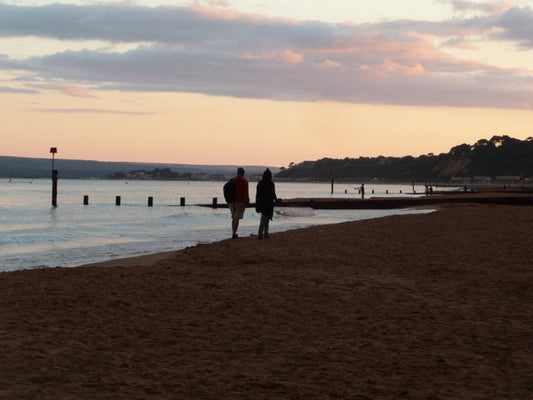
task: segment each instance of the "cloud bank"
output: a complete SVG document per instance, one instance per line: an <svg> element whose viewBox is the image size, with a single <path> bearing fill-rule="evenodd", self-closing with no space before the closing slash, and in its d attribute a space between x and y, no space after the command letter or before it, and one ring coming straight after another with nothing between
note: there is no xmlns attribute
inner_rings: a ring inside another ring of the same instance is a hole
<svg viewBox="0 0 533 400"><path fill-rule="evenodd" d="M102 90L197 93L247 98L262 98L278 100L321 101L380 104L471 107L533 108L533 69L507 68L487 63L474 56L468 59L452 56L451 48L471 49L473 55L479 43L503 43L515 52L533 53L533 8L516 6L506 3L477 3L455 0L452 5L458 10L480 11L479 15L436 22L407 20L360 24L290 20L243 13L227 8L201 6L189 7L150 7L126 4L18 6L0 3L0 39L32 38L77 43L78 49L66 48L47 54L33 54L19 59L0 49L0 70L13 77L11 81L3 79L2 93L40 90L44 87L60 87L64 94L80 96ZM103 45L98 49L82 46L85 41L100 41ZM66 90L70 84L77 90Z"/></svg>

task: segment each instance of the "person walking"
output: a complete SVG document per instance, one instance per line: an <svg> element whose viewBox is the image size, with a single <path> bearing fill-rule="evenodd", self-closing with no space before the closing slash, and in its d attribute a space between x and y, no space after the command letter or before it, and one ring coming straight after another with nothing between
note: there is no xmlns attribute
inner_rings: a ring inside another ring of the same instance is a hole
<svg viewBox="0 0 533 400"><path fill-rule="evenodd" d="M264 172L262 178L257 184L256 199L256 211L261 214L258 235L258 239L268 238L269 222L273 216L274 205L277 199L274 182L272 180L272 172L267 168Z"/></svg>
<svg viewBox="0 0 533 400"><path fill-rule="evenodd" d="M231 213L232 221L232 238L237 240L238 236L237 232L239 225L240 220L243 218L246 207L250 202L249 195L249 185L247 180L244 176L246 171L240 166L237 171L237 175L232 179L234 186L234 197L232 202L228 204Z"/></svg>

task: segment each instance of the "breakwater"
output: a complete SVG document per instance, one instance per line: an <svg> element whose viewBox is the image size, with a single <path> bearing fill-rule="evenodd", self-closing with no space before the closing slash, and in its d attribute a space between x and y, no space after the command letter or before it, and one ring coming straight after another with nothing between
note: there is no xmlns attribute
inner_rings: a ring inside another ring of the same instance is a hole
<svg viewBox="0 0 533 400"><path fill-rule="evenodd" d="M351 198L325 198L321 197L311 198L302 198L282 199L277 202L276 207L304 207L327 210L336 209L342 210L359 209L365 209L369 210L376 209L393 209L432 206L449 203L468 203L491 204L514 205L533 205L533 193L514 193L492 192L490 193L473 193L449 194L413 197L398 197L388 198L374 197L369 199ZM200 206L216 208L227 208L227 204L223 203L214 202L211 204L197 204ZM255 204L251 203L248 207L255 207Z"/></svg>

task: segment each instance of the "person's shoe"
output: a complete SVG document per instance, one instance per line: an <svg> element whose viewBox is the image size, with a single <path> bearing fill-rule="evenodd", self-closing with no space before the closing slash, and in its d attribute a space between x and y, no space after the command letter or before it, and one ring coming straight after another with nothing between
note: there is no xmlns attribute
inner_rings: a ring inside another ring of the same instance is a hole
<svg viewBox="0 0 533 400"><path fill-rule="evenodd" d="M261 240L263 239L263 236L262 235L258 235L258 238L256 239Z"/></svg>
<svg viewBox="0 0 533 400"><path fill-rule="evenodd" d="M265 233L264 236L265 239L269 239L269 234L267 233Z"/></svg>
<svg viewBox="0 0 533 400"><path fill-rule="evenodd" d="M238 238L238 234L234 233L236 234L233 234L232 239L237 239Z"/></svg>

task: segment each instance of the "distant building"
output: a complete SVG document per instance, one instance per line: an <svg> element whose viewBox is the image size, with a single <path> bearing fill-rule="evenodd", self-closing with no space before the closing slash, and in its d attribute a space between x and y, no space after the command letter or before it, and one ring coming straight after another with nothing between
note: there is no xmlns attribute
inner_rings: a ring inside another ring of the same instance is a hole
<svg viewBox="0 0 533 400"><path fill-rule="evenodd" d="M481 183L485 183L487 184L492 182L492 178L491 177L483 176L475 176L473 177L454 177L450 178L450 181L455 184L460 184Z"/></svg>

